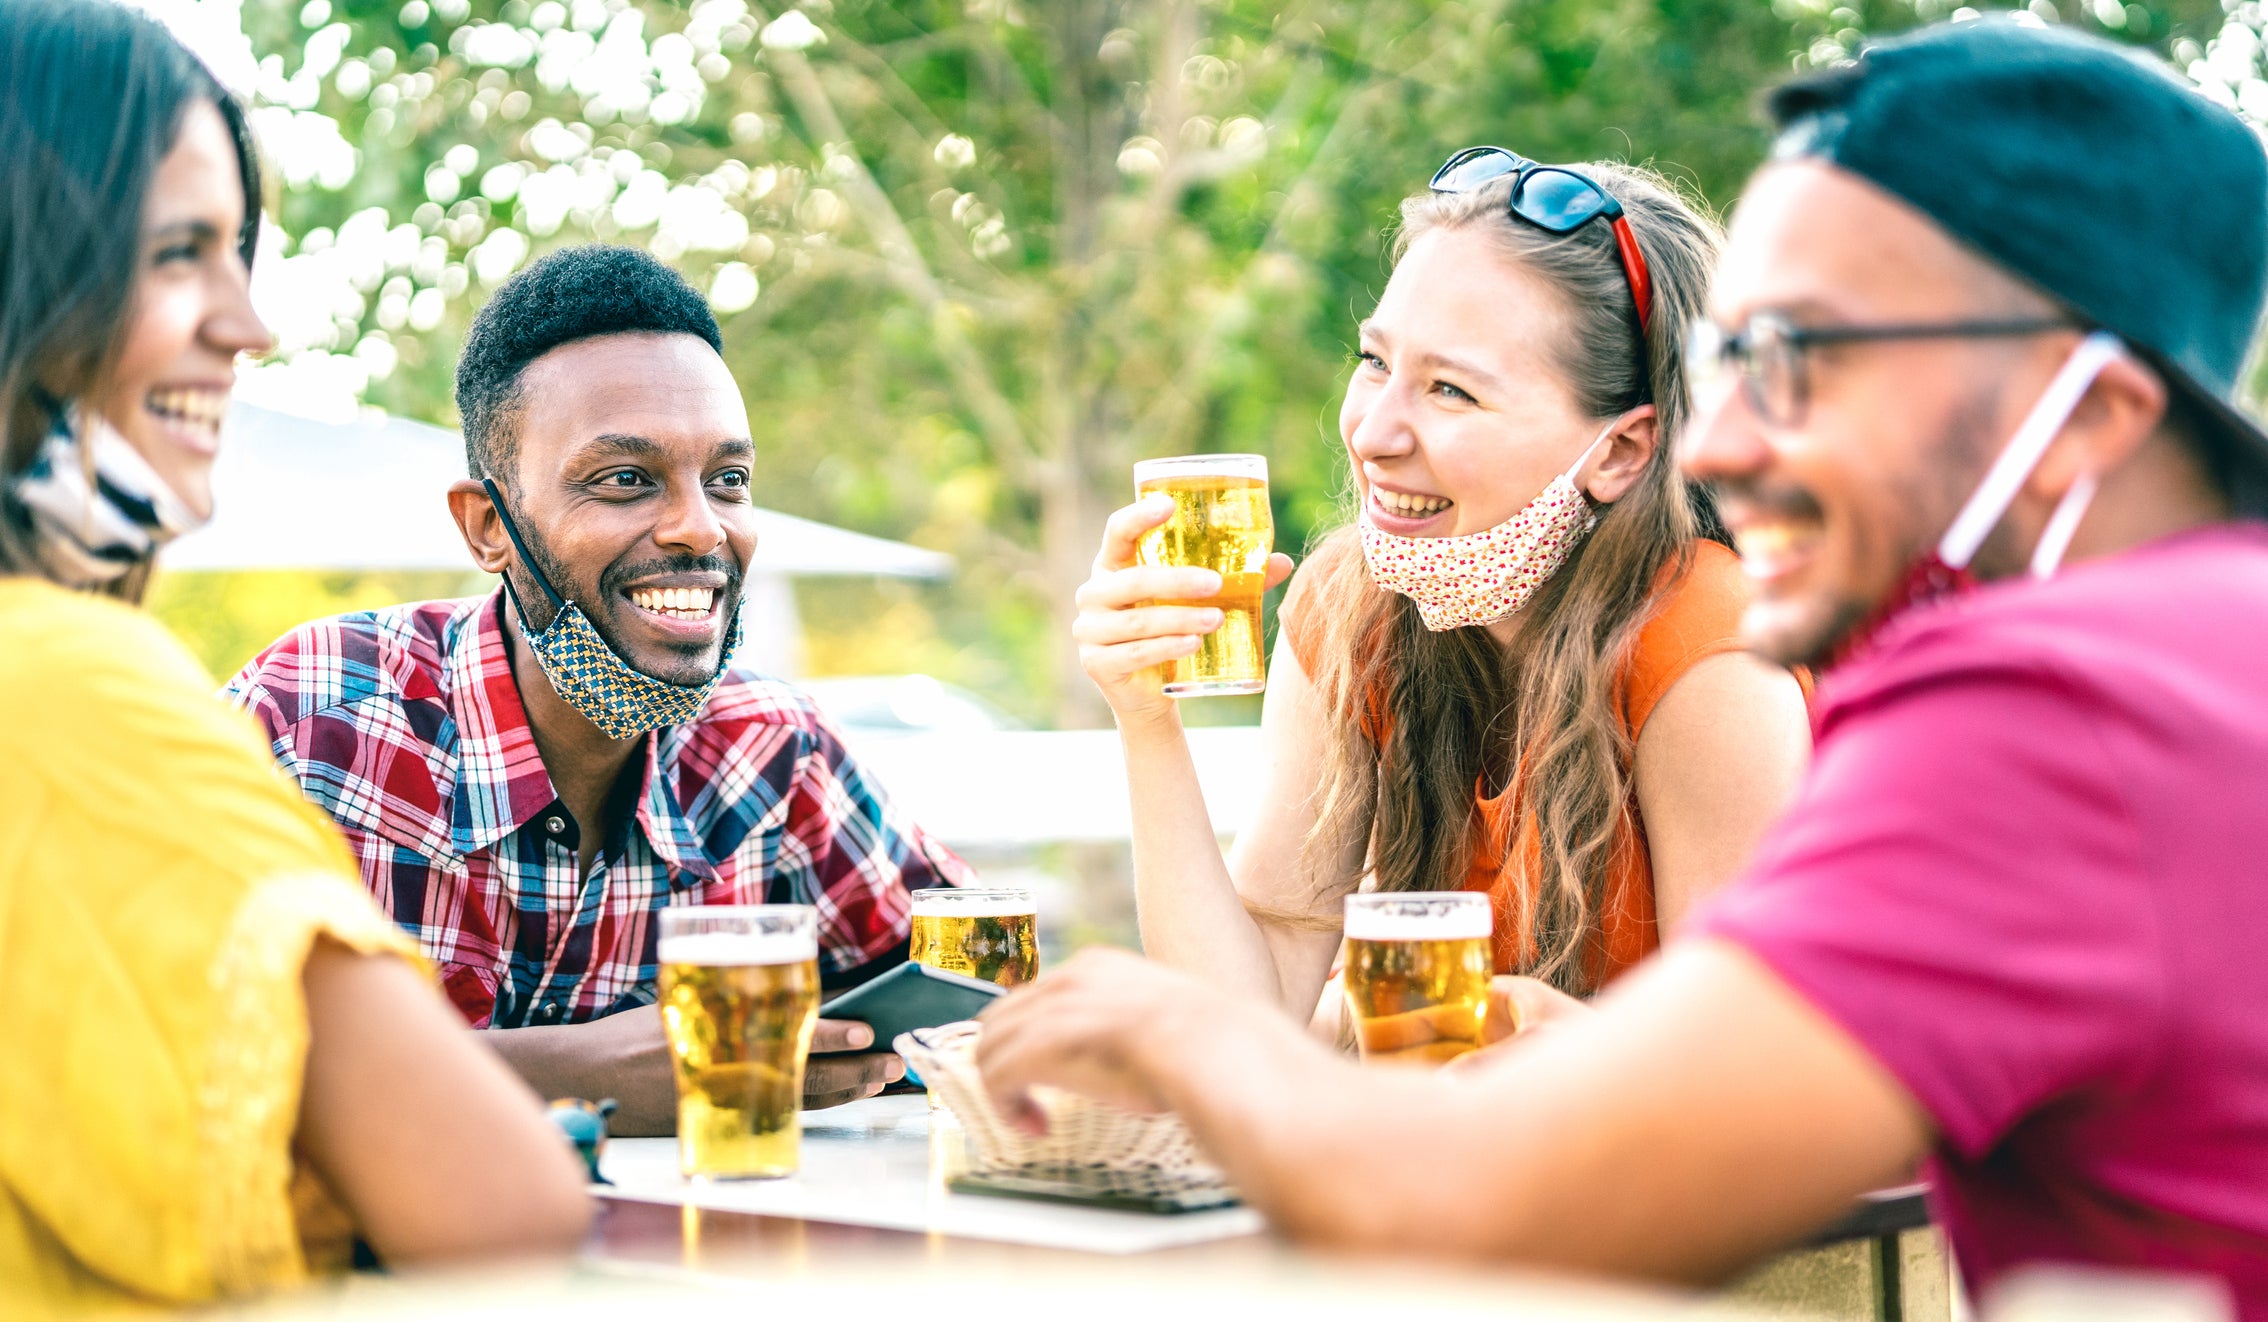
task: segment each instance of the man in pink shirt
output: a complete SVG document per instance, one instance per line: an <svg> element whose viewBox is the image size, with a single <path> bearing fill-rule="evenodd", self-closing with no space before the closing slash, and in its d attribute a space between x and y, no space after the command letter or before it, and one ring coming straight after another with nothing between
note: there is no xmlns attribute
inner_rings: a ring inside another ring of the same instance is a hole
<svg viewBox="0 0 2268 1322"><path fill-rule="evenodd" d="M1715 484L1757 594L1744 628L1760 652L1833 665L1819 696L1815 766L1744 880L1586 1013L1516 982L1498 990L1536 1028L1446 1074L1353 1070L1283 1020L1125 955L1085 955L989 1015L982 1060L997 1100L1033 1124L1032 1085L1060 1084L1133 1108L1178 1110L1248 1198L1291 1234L1328 1243L1708 1280L1793 1241L1926 1160L1937 1209L1972 1287L2033 1264L2080 1263L2218 1277L2247 1318L2268 1319L2268 538L2268 438L2229 402L2268 288L2268 159L2238 120L2134 56L2067 32L1981 22L1926 30L1774 97L1780 139L1737 211L1710 310L1692 338L1700 417L1683 443L1688 471Z"/></svg>

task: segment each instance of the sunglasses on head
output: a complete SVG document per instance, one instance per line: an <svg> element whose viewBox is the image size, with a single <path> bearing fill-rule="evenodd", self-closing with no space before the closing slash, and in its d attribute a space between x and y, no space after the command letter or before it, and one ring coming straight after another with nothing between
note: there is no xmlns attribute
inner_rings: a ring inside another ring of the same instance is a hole
<svg viewBox="0 0 2268 1322"><path fill-rule="evenodd" d="M1507 208L1511 216L1552 234L1567 234L1594 219L1609 221L1633 298L1641 335L1646 334L1651 298L1650 272L1621 205L1596 181L1570 168L1536 163L1498 146L1477 146L1455 153L1433 176L1428 187L1435 193L1454 194L1467 192L1506 176L1513 177Z"/></svg>

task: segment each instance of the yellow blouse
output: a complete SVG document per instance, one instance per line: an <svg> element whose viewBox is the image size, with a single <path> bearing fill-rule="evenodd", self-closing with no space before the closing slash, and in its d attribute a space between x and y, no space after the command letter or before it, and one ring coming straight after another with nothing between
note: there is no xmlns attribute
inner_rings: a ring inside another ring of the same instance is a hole
<svg viewBox="0 0 2268 1322"><path fill-rule="evenodd" d="M291 1284L338 1262L346 1242L336 1207L291 1155L308 1033L300 970L317 936L415 959L414 948L370 902L334 829L279 775L250 720L212 698L212 681L163 628L136 609L24 578L0 578L0 1298L47 1314L195 1303Z"/></svg>

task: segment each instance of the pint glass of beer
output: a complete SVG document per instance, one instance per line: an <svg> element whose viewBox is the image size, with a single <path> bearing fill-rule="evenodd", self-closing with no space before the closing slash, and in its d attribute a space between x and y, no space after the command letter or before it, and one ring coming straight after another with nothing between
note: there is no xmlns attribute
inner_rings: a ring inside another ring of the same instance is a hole
<svg viewBox="0 0 2268 1322"><path fill-rule="evenodd" d="M1488 896L1473 892L1350 894L1345 903L1344 929L1346 948L1343 981L1348 1013L1365 1063L1439 1064L1480 1046L1492 965L1490 956L1491 912Z"/></svg>
<svg viewBox="0 0 2268 1322"><path fill-rule="evenodd" d="M1164 693L1176 697L1252 693L1265 688L1261 603L1266 564L1272 548L1273 526L1268 496L1266 459L1254 454L1218 454L1156 459L1134 465L1136 499L1162 493L1174 498L1173 517L1141 538L1136 557L1143 566L1193 566L1220 572L1224 585L1216 598L1161 604L1217 607L1223 611L1222 626L1202 639L1198 652L1169 663Z"/></svg>
<svg viewBox="0 0 2268 1322"><path fill-rule="evenodd" d="M917 963L1007 986L1029 982L1038 976L1035 896L1029 889L934 887L912 892L911 957Z"/></svg>
<svg viewBox="0 0 2268 1322"><path fill-rule="evenodd" d="M802 905L667 908L659 913L659 1003L675 1067L681 1171L689 1178L728 1179L774 1178L794 1174L799 1162L800 1104L820 996L815 908Z"/></svg>

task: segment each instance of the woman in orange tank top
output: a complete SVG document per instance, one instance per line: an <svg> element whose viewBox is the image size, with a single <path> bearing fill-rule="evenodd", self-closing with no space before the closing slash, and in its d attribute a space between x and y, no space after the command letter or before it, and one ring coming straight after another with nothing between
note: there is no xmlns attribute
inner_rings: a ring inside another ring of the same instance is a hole
<svg viewBox="0 0 2268 1322"><path fill-rule="evenodd" d="M1351 891L1485 890L1493 899L1495 967L1566 995L1585 996L1653 950L1696 898L1729 878L1794 784L1809 746L1799 681L1739 648L1745 581L1706 496L1679 478L1671 449L1688 407L1680 360L1685 327L1699 314L1718 231L1655 175L1629 166L1537 167L1506 152L1453 157L1430 192L1405 201L1394 275L1367 321L1340 418L1359 513L1318 547L1287 595L1262 719L1269 764L1260 812L1224 861L1212 834L1173 701L1163 695L1157 663L1191 652L1220 612L1188 603L1218 591L1210 571L1135 567L1134 542L1170 511L1140 502L1113 515L1075 627L1086 669L1114 708L1128 761L1142 934L1148 954L1305 1016L1316 1010L1339 946L1341 901ZM1292 572L1280 554L1270 565L1271 584Z"/></svg>

